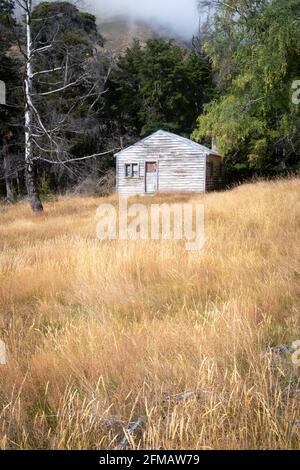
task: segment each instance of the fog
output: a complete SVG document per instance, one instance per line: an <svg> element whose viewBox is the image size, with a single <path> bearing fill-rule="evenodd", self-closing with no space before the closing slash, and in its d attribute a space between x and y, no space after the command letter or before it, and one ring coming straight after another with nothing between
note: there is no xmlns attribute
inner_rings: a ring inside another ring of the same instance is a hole
<svg viewBox="0 0 300 470"><path fill-rule="evenodd" d="M141 20L152 23L156 23L169 28L173 33L181 36L186 39L190 38L197 32L199 21L197 6L197 0L92 0L86 0L84 3L85 8L90 11L97 14L98 18L109 17L118 15L127 16L132 20Z"/></svg>

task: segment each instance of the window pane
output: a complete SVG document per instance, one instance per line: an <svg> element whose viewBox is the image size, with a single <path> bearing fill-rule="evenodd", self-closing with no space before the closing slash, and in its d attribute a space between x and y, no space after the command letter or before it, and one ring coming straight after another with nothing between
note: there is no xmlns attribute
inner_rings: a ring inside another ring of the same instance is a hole
<svg viewBox="0 0 300 470"><path fill-rule="evenodd" d="M131 177L131 166L130 164L126 164L125 167L125 173L126 177Z"/></svg>
<svg viewBox="0 0 300 470"><path fill-rule="evenodd" d="M157 169L157 164L155 163L147 163L147 167L146 169L147 173L155 173Z"/></svg>
<svg viewBox="0 0 300 470"><path fill-rule="evenodd" d="M133 164L132 167L132 176L134 177L138 177L138 164Z"/></svg>

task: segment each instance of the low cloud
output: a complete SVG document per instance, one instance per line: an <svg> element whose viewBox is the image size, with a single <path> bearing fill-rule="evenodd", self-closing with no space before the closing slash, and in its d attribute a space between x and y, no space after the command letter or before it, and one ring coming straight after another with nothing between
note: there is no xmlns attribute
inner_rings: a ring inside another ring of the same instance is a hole
<svg viewBox="0 0 300 470"><path fill-rule="evenodd" d="M197 7L197 0L93 0L93 2L87 0L85 3L85 8L96 13L99 18L104 17L110 17L119 15L126 16L132 20L142 20L147 22L160 24L171 29L174 34L181 36L187 39L191 38L197 31L199 22Z"/></svg>

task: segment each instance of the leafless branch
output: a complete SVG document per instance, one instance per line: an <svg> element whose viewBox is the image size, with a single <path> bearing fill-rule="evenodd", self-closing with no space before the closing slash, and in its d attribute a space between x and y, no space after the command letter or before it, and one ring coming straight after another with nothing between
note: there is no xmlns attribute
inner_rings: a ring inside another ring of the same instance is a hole
<svg viewBox="0 0 300 470"><path fill-rule="evenodd" d="M32 95L34 96L48 96L57 93L61 92L69 88L77 85L82 81L82 77L77 80L62 87L54 90L52 90L48 92L40 93L36 93Z"/></svg>
<svg viewBox="0 0 300 470"><path fill-rule="evenodd" d="M63 67L57 67L52 69L40 71L33 73L32 77L39 76L37 75L52 73L58 71L63 70Z"/></svg>
<svg viewBox="0 0 300 470"><path fill-rule="evenodd" d="M82 161L107 155L114 153L120 150L120 148L116 148L118 149L114 149L104 152L95 154L83 157L75 158L67 160L56 161L47 159L40 157L34 157L34 160L44 161L45 162L53 164L64 164ZM45 151L47 150L45 150L40 147L41 150Z"/></svg>

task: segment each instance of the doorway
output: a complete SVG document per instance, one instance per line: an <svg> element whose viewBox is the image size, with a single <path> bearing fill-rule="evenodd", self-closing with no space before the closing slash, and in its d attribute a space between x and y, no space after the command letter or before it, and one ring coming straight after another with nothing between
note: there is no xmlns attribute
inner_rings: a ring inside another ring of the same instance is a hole
<svg viewBox="0 0 300 470"><path fill-rule="evenodd" d="M146 162L145 165L145 192L151 194L153 194L157 192L158 186L158 174L157 170L158 166L157 162Z"/></svg>

